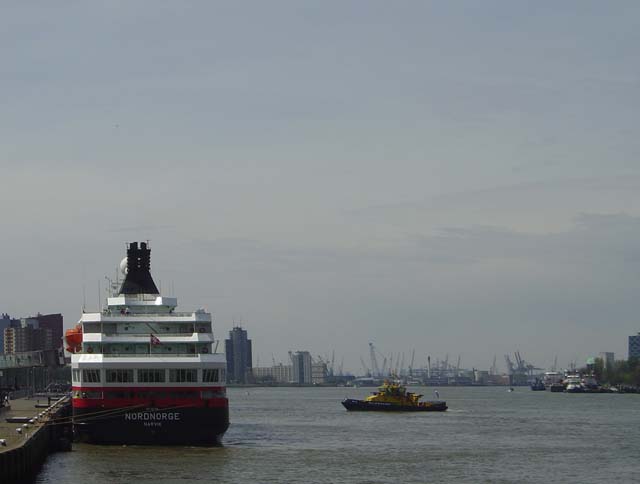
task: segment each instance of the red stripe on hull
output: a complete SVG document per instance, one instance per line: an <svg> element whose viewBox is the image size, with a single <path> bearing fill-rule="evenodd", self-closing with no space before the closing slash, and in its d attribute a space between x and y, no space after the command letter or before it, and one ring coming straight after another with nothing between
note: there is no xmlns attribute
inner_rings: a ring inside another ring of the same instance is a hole
<svg viewBox="0 0 640 484"><path fill-rule="evenodd" d="M150 406L159 408L178 407L207 408L225 408L229 406L224 387L84 387L74 386L72 404L74 408L82 409L91 408L108 408L145 407Z"/></svg>

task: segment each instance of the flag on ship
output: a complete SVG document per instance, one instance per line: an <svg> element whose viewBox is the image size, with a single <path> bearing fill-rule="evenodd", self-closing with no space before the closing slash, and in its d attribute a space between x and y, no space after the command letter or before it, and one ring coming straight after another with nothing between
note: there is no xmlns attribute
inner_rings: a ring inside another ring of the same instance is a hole
<svg viewBox="0 0 640 484"><path fill-rule="evenodd" d="M150 344L153 345L157 345L161 344L161 342L155 335L151 334L150 335Z"/></svg>

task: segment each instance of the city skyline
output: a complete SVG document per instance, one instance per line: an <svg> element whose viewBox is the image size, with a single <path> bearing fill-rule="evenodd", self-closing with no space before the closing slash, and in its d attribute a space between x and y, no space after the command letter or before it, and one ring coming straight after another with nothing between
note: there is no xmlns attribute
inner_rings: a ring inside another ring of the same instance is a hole
<svg viewBox="0 0 640 484"><path fill-rule="evenodd" d="M248 329L262 362L298 349L325 356L333 350L354 373L372 341L385 353L416 350L416 355L457 358L483 368L517 350L535 365L578 363L603 351L626 357L628 336L640 331L638 312L640 241L640 129L636 121L640 96L640 67L637 62L639 6L636 2L436 2L372 2L252 2L248 5L195 1L188 6L145 2L100 5L63 1L47 7L16 3L3 8L3 111L0 118L3 224L1 311L14 315L62 312L67 328L76 324L83 306L97 308L108 277L113 277L128 241L151 240L151 269L162 294L177 296L181 310L206 306L214 315L214 331L220 341L238 320Z"/></svg>

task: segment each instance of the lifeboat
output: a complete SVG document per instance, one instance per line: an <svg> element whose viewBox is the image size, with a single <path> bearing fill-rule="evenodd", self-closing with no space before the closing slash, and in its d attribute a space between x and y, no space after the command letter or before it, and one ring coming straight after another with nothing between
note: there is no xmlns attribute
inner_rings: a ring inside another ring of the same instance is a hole
<svg viewBox="0 0 640 484"><path fill-rule="evenodd" d="M65 332L65 338L67 345L66 350L71 353L76 353L80 351L83 337L82 334L82 325L78 323L74 328L70 329Z"/></svg>

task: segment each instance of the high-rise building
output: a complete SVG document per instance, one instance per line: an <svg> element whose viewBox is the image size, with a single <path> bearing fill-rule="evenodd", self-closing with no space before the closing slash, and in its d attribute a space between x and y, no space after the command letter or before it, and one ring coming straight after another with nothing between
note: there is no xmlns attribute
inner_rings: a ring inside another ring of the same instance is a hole
<svg viewBox="0 0 640 484"><path fill-rule="evenodd" d="M323 384L327 382L326 381L328 373L328 369L327 365L324 361L312 362L312 383L315 385Z"/></svg>
<svg viewBox="0 0 640 484"><path fill-rule="evenodd" d="M40 328L37 319L31 318L23 318L19 320L11 320L9 327L6 327L3 332L3 348L5 354L10 354L40 350L50 350L54 349L53 340L53 331L49 328Z"/></svg>
<svg viewBox="0 0 640 484"><path fill-rule="evenodd" d="M636 336L628 336L628 359L635 358L640 358L640 331Z"/></svg>
<svg viewBox="0 0 640 484"><path fill-rule="evenodd" d="M39 327L51 330L52 345L52 349L57 349L63 347L63 316L59 313L42 315L38 313L38 314L35 318L38 322Z"/></svg>
<svg viewBox="0 0 640 484"><path fill-rule="evenodd" d="M307 351L299 351L291 355L293 375L293 382L301 385L312 384L312 361L310 353Z"/></svg>
<svg viewBox="0 0 640 484"><path fill-rule="evenodd" d="M247 331L239 327L234 327L229 333L229 339L225 340L225 350L227 362L227 383L248 383L251 374L252 362L252 348L251 341L247 337Z"/></svg>
<svg viewBox="0 0 640 484"><path fill-rule="evenodd" d="M601 352L598 357L603 361L603 366L605 369L609 369L613 368L615 360L614 357L614 353L612 352Z"/></svg>
<svg viewBox="0 0 640 484"><path fill-rule="evenodd" d="M5 313L2 313L0 317L0 353L4 352L4 330L9 327L10 327L11 319L9 315Z"/></svg>

